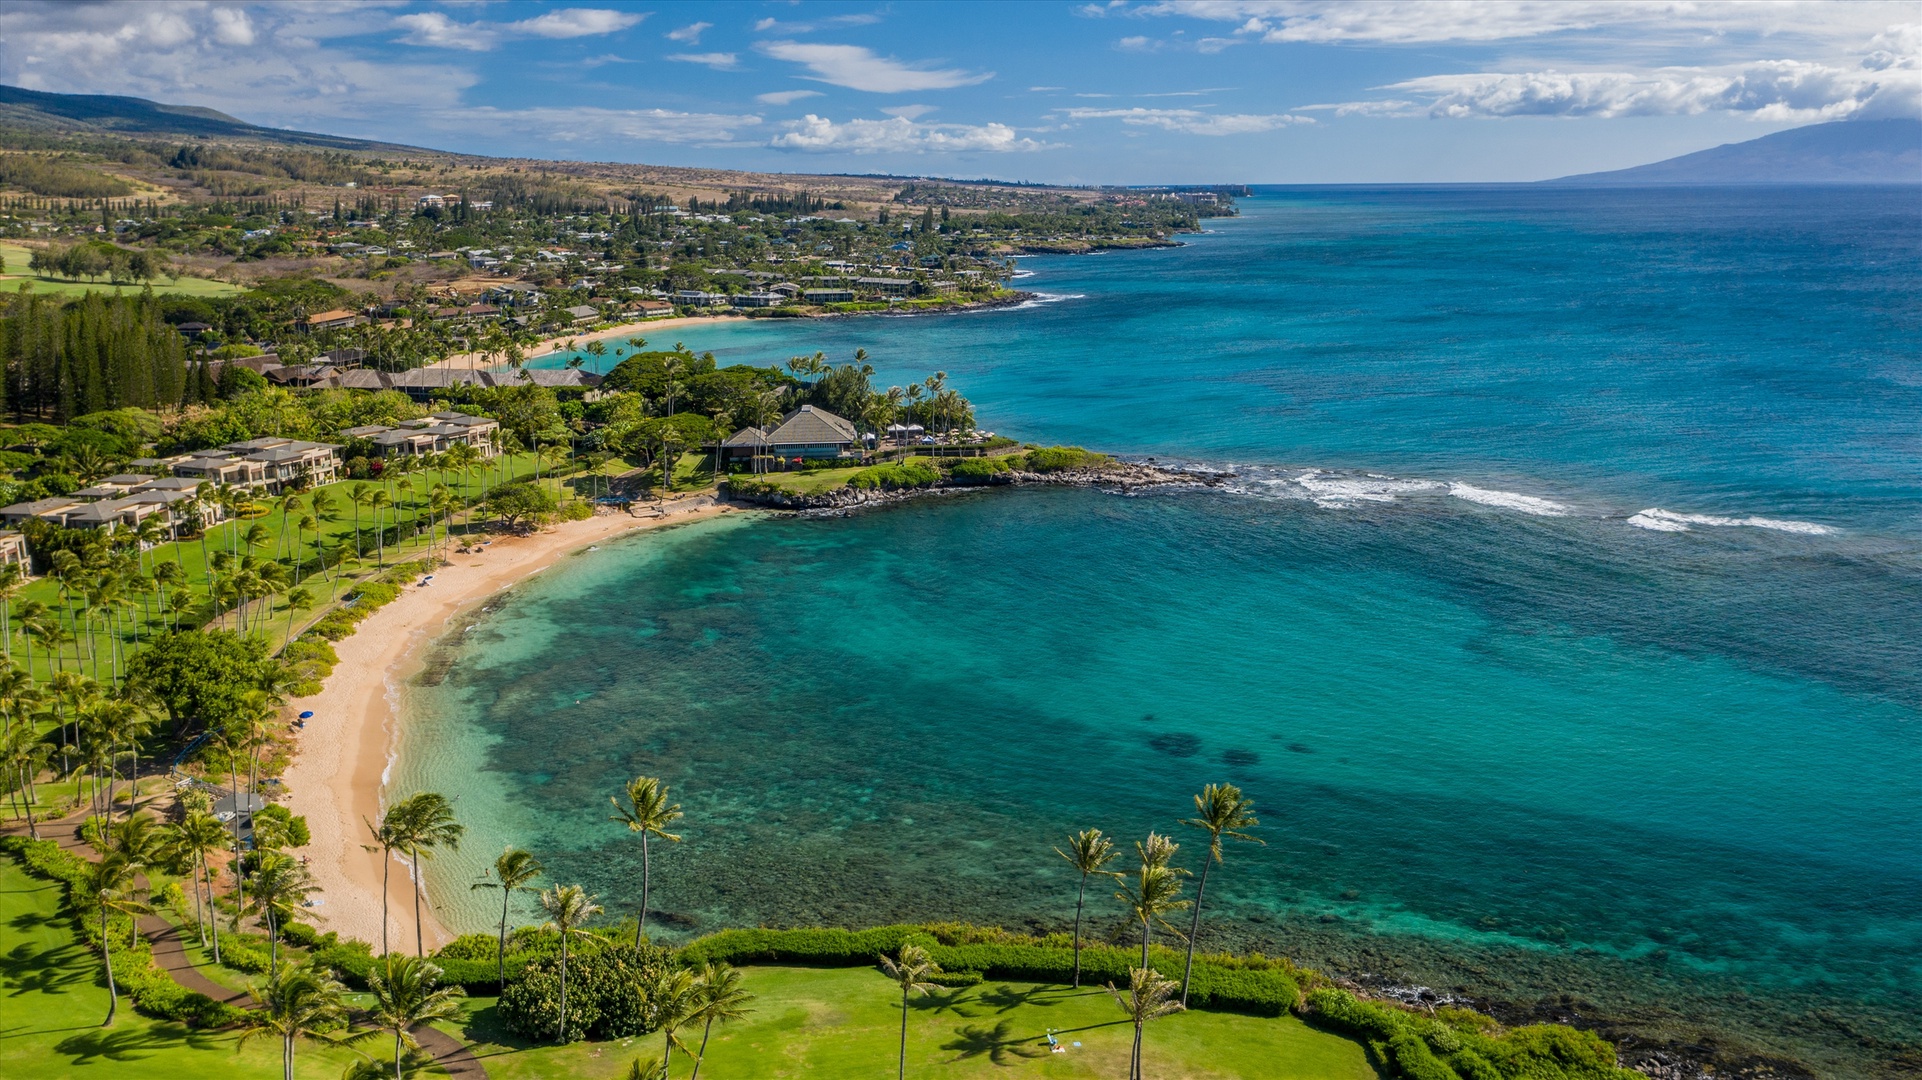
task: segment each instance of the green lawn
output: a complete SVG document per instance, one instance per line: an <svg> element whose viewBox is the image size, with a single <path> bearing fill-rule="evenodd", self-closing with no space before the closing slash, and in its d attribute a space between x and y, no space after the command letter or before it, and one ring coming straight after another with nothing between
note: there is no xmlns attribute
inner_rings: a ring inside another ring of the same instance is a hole
<svg viewBox="0 0 1922 1080"><path fill-rule="evenodd" d="M237 1052L234 1033L195 1031L179 1024L155 1021L137 1014L123 995L114 1027L101 1028L109 1002L97 958L81 947L70 923L58 911L58 885L27 876L11 859L0 859L0 925L6 928L0 948L0 1076L29 1079L140 1077L144 1080L198 1080L207 1076L276 1078L281 1075L278 1043L257 1041ZM297 1052L297 1075L315 1080L338 1078L356 1053L304 1045Z"/></svg>
<svg viewBox="0 0 1922 1080"><path fill-rule="evenodd" d="M908 1074L915 1077L1093 1078L1126 1076L1131 1029L1103 990L992 981L915 1000L910 1011ZM738 1080L793 1077L892 1077L899 1039L899 995L895 985L871 968L826 969L771 967L744 967L744 986L756 996L748 1019L716 1028L701 1074ZM1268 1019L1221 1013L1190 1012L1152 1023L1147 1033L1147 1073L1159 1080L1238 1078L1273 1080L1376 1080L1360 1044L1310 1028L1295 1018ZM657 1034L614 1044L584 1043L561 1048L532 1046L500 1030L492 998L471 1001L469 1023L447 1029L470 1042L496 1080L619 1077L635 1057L659 1056L661 1041ZM1083 1043L1060 1054L1049 1053L1042 1037L1051 1027L1064 1044ZM692 1063L677 1051L671 1075L685 1078ZM700 1032L682 1036L697 1047Z"/></svg>
<svg viewBox="0 0 1922 1080"><path fill-rule="evenodd" d="M850 467L796 472L769 472L756 477L740 474L744 479L759 480L779 487L794 494L816 494L844 487L851 477L862 470L865 466Z"/></svg>
<svg viewBox="0 0 1922 1080"><path fill-rule="evenodd" d="M116 285L106 282L71 281L31 275L28 268L32 250L17 244L0 242L0 257L4 257L7 272L0 276L0 291L11 293L26 285L32 292L65 296L76 296L91 292L112 293L141 291L145 285ZM163 277L155 278L151 285L156 292L205 297L231 296L244 292L244 288L228 283L193 277Z"/></svg>

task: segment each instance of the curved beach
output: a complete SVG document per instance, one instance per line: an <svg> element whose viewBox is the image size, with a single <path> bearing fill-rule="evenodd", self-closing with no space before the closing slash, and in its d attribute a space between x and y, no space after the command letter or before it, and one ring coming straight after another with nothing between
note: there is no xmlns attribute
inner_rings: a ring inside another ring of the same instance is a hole
<svg viewBox="0 0 1922 1080"><path fill-rule="evenodd" d="M339 661L318 694L292 702L293 712L311 710L316 716L305 728L286 776L292 811L307 818L311 832L310 869L323 899L312 915L321 928L372 943L381 941L382 860L379 851L369 851L367 821L378 820L385 802L384 787L398 731L398 689L414 671L422 650L456 614L590 544L625 533L716 516L734 508L691 499L687 506L658 517L604 514L530 535L496 537L483 556L455 555L427 586L415 585L360 624L356 632L336 645ZM407 866L398 858L389 875L388 934L393 947L401 948L416 935ZM432 914L432 896L423 901L421 934L430 949L454 937Z"/></svg>

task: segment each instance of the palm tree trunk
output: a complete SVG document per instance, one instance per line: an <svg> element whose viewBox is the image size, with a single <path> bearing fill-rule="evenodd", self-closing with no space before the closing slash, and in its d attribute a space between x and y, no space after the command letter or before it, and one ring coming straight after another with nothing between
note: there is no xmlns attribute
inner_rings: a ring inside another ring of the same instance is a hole
<svg viewBox="0 0 1922 1080"><path fill-rule="evenodd" d="M1151 928L1151 922L1144 917L1143 924L1142 947L1142 955L1141 968L1146 969L1149 965L1149 951Z"/></svg>
<svg viewBox="0 0 1922 1080"><path fill-rule="evenodd" d="M1142 1080L1142 1049L1143 1027L1142 1023L1138 1018L1135 1024L1131 1062L1131 1080Z"/></svg>
<svg viewBox="0 0 1922 1080"><path fill-rule="evenodd" d="M565 1024L567 997L567 972L569 955L568 948L567 931L562 929L562 959L560 971L560 995L559 1028L557 1032L557 1042L565 1043Z"/></svg>
<svg viewBox="0 0 1922 1080"><path fill-rule="evenodd" d="M1083 872L1077 898L1077 912L1074 933L1074 952L1072 986L1078 990L1080 982L1081 930L1087 873Z"/></svg>
<svg viewBox="0 0 1922 1080"><path fill-rule="evenodd" d="M110 993L110 1008L102 1027L111 1027L117 1011L117 988L111 963L111 954L110 935L108 931L107 906L103 901L101 913L102 947Z"/></svg>
<svg viewBox="0 0 1922 1080"><path fill-rule="evenodd" d="M712 1024L712 1017L710 1016L704 1025L703 1034L699 1052L696 1056L696 1062L688 1080L698 1080L698 1073L704 1058L705 1049L707 1045Z"/></svg>
<svg viewBox="0 0 1922 1080"><path fill-rule="evenodd" d="M907 1029L908 1009L908 990L904 987L902 995L901 1014L900 1040L898 1064L898 1078L904 1080L905 1074L905 1049Z"/></svg>
<svg viewBox="0 0 1922 1080"><path fill-rule="evenodd" d="M1213 861L1204 857L1204 869L1199 881L1191 921L1191 928L1188 938L1182 983L1182 1006L1186 1008L1202 904L1209 872Z"/></svg>
<svg viewBox="0 0 1922 1080"><path fill-rule="evenodd" d="M388 932L389 918L389 876L391 865L391 849L383 847L383 914L382 937L382 956L388 956L390 952Z"/></svg>
<svg viewBox="0 0 1922 1080"><path fill-rule="evenodd" d="M413 880L414 910L416 921L417 943L417 956L424 956L424 937L420 914L420 901L421 897L420 876L417 847L410 849L413 867L412 874Z"/></svg>
<svg viewBox="0 0 1922 1080"><path fill-rule="evenodd" d="M648 910L650 883L650 863L648 833L642 832L643 850L643 896L637 924L636 941L636 949L640 948L643 940L645 919Z"/></svg>
<svg viewBox="0 0 1922 1080"><path fill-rule="evenodd" d="M394 1064L396 1080L400 1080L402 1076L402 1036L400 1027L396 1027L394 1038Z"/></svg>
<svg viewBox="0 0 1922 1080"><path fill-rule="evenodd" d="M497 960L498 978L504 990L504 954L506 922L508 918L509 898L510 889L504 882L502 886L503 896L503 910L498 943Z"/></svg>

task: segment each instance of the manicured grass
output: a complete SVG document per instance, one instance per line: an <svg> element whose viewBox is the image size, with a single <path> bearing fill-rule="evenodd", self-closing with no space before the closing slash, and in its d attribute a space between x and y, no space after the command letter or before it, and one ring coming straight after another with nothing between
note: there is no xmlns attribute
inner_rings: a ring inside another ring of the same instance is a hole
<svg viewBox="0 0 1922 1080"><path fill-rule="evenodd" d="M83 947L59 908L59 886L27 876L11 859L0 859L0 925L6 928L0 951L0 1076L25 1080L138 1077L148 1080L198 1080L207 1076L279 1077L279 1043L256 1041L237 1052L235 1033L194 1031L183 1025L152 1020L137 1014L123 994L114 1027L101 1028L109 1002L97 958ZM304 1044L296 1051L297 1076L318 1080L338 1078L356 1053Z"/></svg>
<svg viewBox="0 0 1922 1080"><path fill-rule="evenodd" d="M1126 1075L1132 1029L1103 990L992 981L912 1001L909 1020L908 1075L921 1077L1104 1078ZM745 988L755 995L748 1018L715 1028L701 1074L732 1078L893 1076L899 1037L899 993L895 985L871 968L823 969L767 966L743 968ZM1309 1028L1294 1017L1272 1019L1193 1011L1154 1022L1147 1031L1147 1073L1158 1080L1248 1078L1271 1080L1374 1080L1376 1075L1359 1043ZM620 1076L634 1058L659 1056L662 1042L658 1034L617 1043L582 1043L560 1048L528 1044L499 1030L492 998L470 1002L470 1022L449 1030L473 1043L492 1077L502 1080ZM1064 1044L1083 1043L1060 1054L1049 1053L1043 1037L1051 1027ZM686 1077L692 1062L677 1051L671 1075ZM682 1038L697 1048L701 1032L692 1029Z"/></svg>
<svg viewBox="0 0 1922 1080"><path fill-rule="evenodd" d="M743 480L756 480L772 484L795 494L815 494L832 490L845 486L850 478L861 470L864 466L792 472L768 472L757 477L741 473Z"/></svg>
<svg viewBox="0 0 1922 1080"><path fill-rule="evenodd" d="M0 242L0 257L4 257L7 272L0 276L0 292L13 293L24 284L34 293L62 296L78 296L90 292L108 293L139 292L145 288L144 284L115 285L103 280L98 282L74 281L35 276L28 269L33 250L16 244ZM245 292L244 288L224 282L194 277L163 277L155 278L151 285L155 292L204 297L230 296Z"/></svg>

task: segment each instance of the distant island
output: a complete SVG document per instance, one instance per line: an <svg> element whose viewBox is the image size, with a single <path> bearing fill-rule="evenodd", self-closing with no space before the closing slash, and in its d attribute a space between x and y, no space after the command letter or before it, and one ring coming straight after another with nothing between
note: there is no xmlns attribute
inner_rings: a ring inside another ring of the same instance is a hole
<svg viewBox="0 0 1922 1080"><path fill-rule="evenodd" d="M1782 184L1922 184L1922 122L1911 118L1833 122L1798 128L1627 169L1568 176L1543 183L1568 186Z"/></svg>

